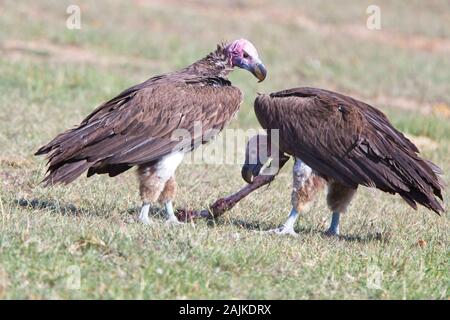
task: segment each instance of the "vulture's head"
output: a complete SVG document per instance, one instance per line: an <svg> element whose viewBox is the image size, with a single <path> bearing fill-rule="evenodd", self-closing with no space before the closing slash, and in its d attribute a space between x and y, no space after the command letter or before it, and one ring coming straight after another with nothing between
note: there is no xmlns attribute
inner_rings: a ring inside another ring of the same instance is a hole
<svg viewBox="0 0 450 320"><path fill-rule="evenodd" d="M266 76L267 71L260 59L257 51L253 44L249 41L245 39L240 39L234 41L227 45L225 49L230 61L232 67L238 67L247 70L253 74L260 82L264 80Z"/></svg>
<svg viewBox="0 0 450 320"><path fill-rule="evenodd" d="M253 179L261 173L266 166L266 165L270 164L271 153L270 146L267 135L260 134L254 136L250 138L246 146L245 158L245 162L242 168L241 173L243 179L248 183L252 183Z"/></svg>

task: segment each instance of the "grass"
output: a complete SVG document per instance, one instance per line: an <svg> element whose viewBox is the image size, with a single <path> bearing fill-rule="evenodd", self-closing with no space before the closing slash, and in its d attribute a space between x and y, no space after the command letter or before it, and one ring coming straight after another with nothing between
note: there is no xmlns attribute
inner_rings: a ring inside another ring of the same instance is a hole
<svg viewBox="0 0 450 320"><path fill-rule="evenodd" d="M210 4L199 2L158 1L129 3L112 1L96 4L81 0L82 29L76 31L65 29L67 1L43 1L31 4L3 1L0 28L9 32L0 33L0 193L0 299L80 298L131 299L185 298L328 299L449 299L449 221L447 213L440 217L421 208L415 213L400 198L361 188L342 222L342 239L332 239L322 236L330 217L322 193L310 211L303 214L296 226L299 238L269 236L258 231L281 225L290 208L291 162L270 186L254 193L215 223L203 221L177 228L166 226L158 216L152 226L142 226L132 219L139 200L134 172L130 172L113 179L101 176L79 179L69 186L45 189L38 185L45 171L44 159L32 157L33 152L59 132L75 125L98 104L129 86L156 74L183 66L205 55L221 40L245 37L254 42L269 71L269 78L259 85L248 73L236 70L230 79L245 92L245 100L237 119L231 123L230 128L258 128L251 104L256 93L303 85L331 88L360 97L382 108L398 128L414 138L425 157L439 164L445 171L444 181L449 181L450 163L449 141L450 67L449 52L428 47L399 46L397 42L381 41L371 35L356 37L346 33L345 25L365 26L366 2L346 1L338 5L329 2L267 1L220 1ZM383 29L377 32L388 39L391 34L408 39L419 38L444 43L449 41L448 26L450 8L447 1L414 1L405 3L378 1L382 11ZM201 208L243 186L239 165L183 164L178 171L179 192L175 204L180 207ZM298 21L305 16L315 22L310 29ZM21 199L36 200L34 207L21 205ZM337 32L329 34L323 26L335 28ZM380 286L370 284L380 274ZM450 202L446 191L445 202Z"/></svg>

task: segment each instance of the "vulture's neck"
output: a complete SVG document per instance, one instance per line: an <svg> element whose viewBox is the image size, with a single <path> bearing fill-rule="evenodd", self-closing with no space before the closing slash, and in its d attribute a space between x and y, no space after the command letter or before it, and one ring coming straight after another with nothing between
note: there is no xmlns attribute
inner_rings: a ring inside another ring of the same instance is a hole
<svg viewBox="0 0 450 320"><path fill-rule="evenodd" d="M233 68L227 54L224 46L218 45L217 49L209 54L203 59L199 60L186 68L185 71L186 72L193 74L197 76L208 77L220 77L226 79Z"/></svg>

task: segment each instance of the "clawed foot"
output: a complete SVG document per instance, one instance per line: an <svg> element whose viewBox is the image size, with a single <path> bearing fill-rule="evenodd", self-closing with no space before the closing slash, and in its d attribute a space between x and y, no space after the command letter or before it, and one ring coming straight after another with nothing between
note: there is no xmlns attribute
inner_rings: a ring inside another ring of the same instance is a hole
<svg viewBox="0 0 450 320"><path fill-rule="evenodd" d="M329 237L339 237L339 231L329 228L324 234Z"/></svg>
<svg viewBox="0 0 450 320"><path fill-rule="evenodd" d="M138 221L146 225L148 225L152 224L151 219L150 221L149 214L150 204L144 202L139 213L138 217Z"/></svg>
<svg viewBox="0 0 450 320"><path fill-rule="evenodd" d="M138 218L138 220L141 224L142 223L146 225L151 225L152 223L152 222L148 216L141 216L141 214Z"/></svg>
<svg viewBox="0 0 450 320"><path fill-rule="evenodd" d="M338 237L339 235L339 227L340 213L336 211L332 213L332 219L331 224L327 231L325 233L326 236L333 237Z"/></svg>
<svg viewBox="0 0 450 320"><path fill-rule="evenodd" d="M278 228L265 231L265 233L281 235L289 235L294 237L298 237L298 233L295 232L293 228L288 228L284 226Z"/></svg>
<svg viewBox="0 0 450 320"><path fill-rule="evenodd" d="M166 225L175 226L179 226L184 224L184 223L179 221L176 217L170 218L168 218L165 222Z"/></svg>
<svg viewBox="0 0 450 320"><path fill-rule="evenodd" d="M176 219L167 219L165 222L166 225L174 226L183 225L184 223L179 221ZM145 225L152 225L153 223L153 221L149 218L144 216L144 217L139 216L138 219L139 222Z"/></svg>

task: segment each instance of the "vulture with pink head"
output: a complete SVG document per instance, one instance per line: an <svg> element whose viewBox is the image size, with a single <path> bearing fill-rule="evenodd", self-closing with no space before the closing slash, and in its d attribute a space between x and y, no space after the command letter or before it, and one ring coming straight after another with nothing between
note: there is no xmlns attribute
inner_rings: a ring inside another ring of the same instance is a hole
<svg viewBox="0 0 450 320"><path fill-rule="evenodd" d="M44 180L47 185L62 183L69 184L86 171L88 177L97 174L118 175L137 165L140 185L140 193L143 205L138 218L145 224L151 223L148 215L151 204L157 202L164 203L169 221L178 222L173 211L172 201L175 196L176 186L174 174L185 153L208 141L228 124L238 110L242 100L242 93L227 78L234 67L245 69L251 72L259 81L263 81L267 71L259 58L256 48L247 40L241 39L219 46L204 58L181 70L153 77L124 91L115 97L99 106L76 127L60 134L36 152L36 156L46 154L48 159L48 173ZM201 126L201 130L195 130L195 126ZM180 139L179 133L183 133L184 138Z"/></svg>
<svg viewBox="0 0 450 320"><path fill-rule="evenodd" d="M440 177L442 170L431 162L420 157L418 148L400 132L395 129L383 113L370 105L339 93L320 89L303 87L276 92L269 95L262 94L257 97L254 104L255 113L261 125L274 140L272 130L277 129L278 142L264 143L264 136L256 136L247 144L246 161L242 169L242 176L249 184L260 172L265 162L258 157L255 161L249 161L251 154L259 154L261 148L267 149L269 155L284 158L286 154L295 158L293 173L294 183L292 194L292 209L285 224L274 232L295 234L293 227L299 213L306 210L316 194L323 186L328 185L327 203L332 213L331 225L327 232L330 236L339 234L339 222L340 214L345 212L359 185L376 188L391 194L399 194L412 208L417 209L417 203L439 214L445 210L437 198L442 199L443 182Z"/></svg>

